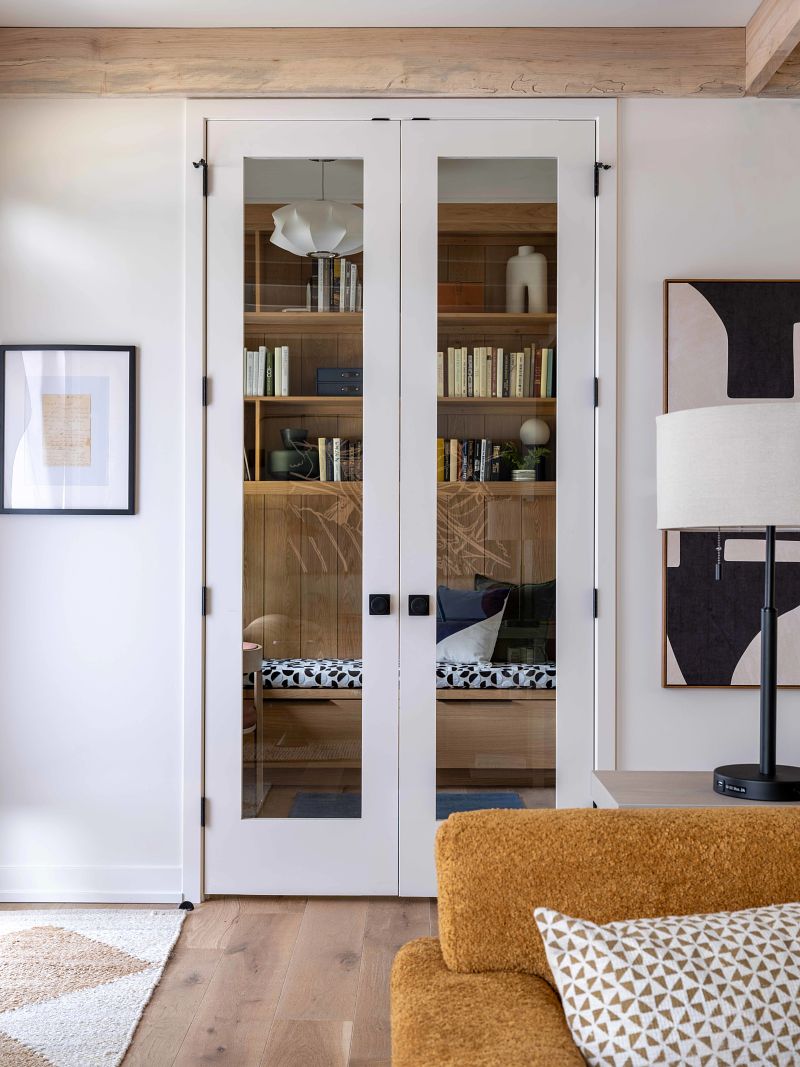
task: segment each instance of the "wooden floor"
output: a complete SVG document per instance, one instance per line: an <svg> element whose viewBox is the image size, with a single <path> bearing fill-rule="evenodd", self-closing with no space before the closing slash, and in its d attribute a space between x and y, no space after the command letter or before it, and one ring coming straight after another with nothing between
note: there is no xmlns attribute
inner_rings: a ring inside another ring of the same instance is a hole
<svg viewBox="0 0 800 1067"><path fill-rule="evenodd" d="M389 1067L390 1053L388 977L393 955L408 940L437 933L435 901L388 898L228 898L210 900L189 913L170 961L137 1030L122 1067L162 1067L218 1064L246 1067Z"/></svg>

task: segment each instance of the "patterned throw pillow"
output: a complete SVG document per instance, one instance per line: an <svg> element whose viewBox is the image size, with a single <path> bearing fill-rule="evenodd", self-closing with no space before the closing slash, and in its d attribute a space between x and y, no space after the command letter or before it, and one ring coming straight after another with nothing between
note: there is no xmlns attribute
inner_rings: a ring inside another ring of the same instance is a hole
<svg viewBox="0 0 800 1067"><path fill-rule="evenodd" d="M789 1067L800 1063L800 904L794 903L725 913L644 919L598 925L543 908L534 911L573 1039L590 1067L649 1067L656 1064L689 1067Z"/></svg>

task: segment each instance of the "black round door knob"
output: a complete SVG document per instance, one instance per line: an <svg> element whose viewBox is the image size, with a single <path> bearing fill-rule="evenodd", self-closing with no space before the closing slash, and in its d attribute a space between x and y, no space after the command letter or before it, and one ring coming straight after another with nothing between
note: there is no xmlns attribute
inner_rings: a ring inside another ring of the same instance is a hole
<svg viewBox="0 0 800 1067"><path fill-rule="evenodd" d="M428 595L416 594L409 595L409 615L414 616L425 616L429 615L430 609L429 603L430 599Z"/></svg>
<svg viewBox="0 0 800 1067"><path fill-rule="evenodd" d="M390 614L390 594L369 594L369 614L386 616Z"/></svg>

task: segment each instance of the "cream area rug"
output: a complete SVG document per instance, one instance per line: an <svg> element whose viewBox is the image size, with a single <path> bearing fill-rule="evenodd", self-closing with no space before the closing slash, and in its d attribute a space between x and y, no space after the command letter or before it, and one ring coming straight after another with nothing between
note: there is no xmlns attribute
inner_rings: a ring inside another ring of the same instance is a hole
<svg viewBox="0 0 800 1067"><path fill-rule="evenodd" d="M171 950L177 940L185 913L177 909L163 910L76 909L0 911L0 1063L5 1067L114 1067L122 1061L144 1009L161 976Z"/></svg>

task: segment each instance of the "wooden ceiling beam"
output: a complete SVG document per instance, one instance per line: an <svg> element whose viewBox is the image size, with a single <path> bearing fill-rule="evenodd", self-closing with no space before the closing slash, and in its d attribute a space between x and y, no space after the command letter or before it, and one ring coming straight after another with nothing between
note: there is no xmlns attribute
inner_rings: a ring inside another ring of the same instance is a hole
<svg viewBox="0 0 800 1067"><path fill-rule="evenodd" d="M366 28L136 29L12 28L0 28L0 95L52 95L227 97L576 97L730 97L743 95L745 28Z"/></svg>
<svg viewBox="0 0 800 1067"><path fill-rule="evenodd" d="M746 54L745 87L747 95L759 95L784 64L800 41L800 0L762 0L746 27Z"/></svg>

